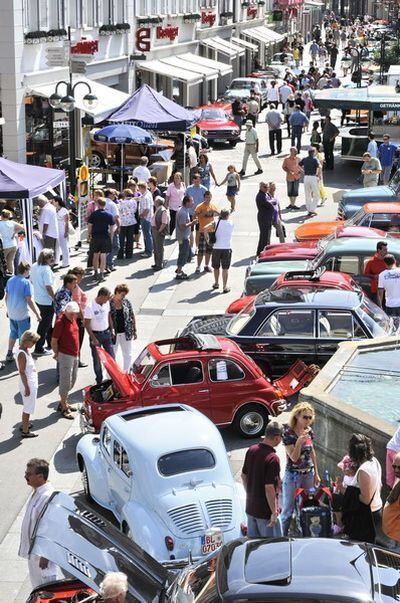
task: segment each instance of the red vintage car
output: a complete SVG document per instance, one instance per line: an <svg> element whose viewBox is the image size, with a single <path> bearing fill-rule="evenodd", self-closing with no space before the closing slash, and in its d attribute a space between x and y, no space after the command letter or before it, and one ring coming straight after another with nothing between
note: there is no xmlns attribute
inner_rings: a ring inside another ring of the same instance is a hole
<svg viewBox="0 0 400 603"><path fill-rule="evenodd" d="M206 138L209 143L218 142L228 142L230 146L235 147L240 138L240 128L233 120L227 109L231 107L230 103L216 103L198 107L202 110L200 119L196 124L201 130L202 135Z"/></svg>
<svg viewBox="0 0 400 603"><path fill-rule="evenodd" d="M43 586L39 586L32 591L26 603L42 603L46 600L46 603L77 603L85 601L94 601L96 598L96 592L81 582L76 579L64 579L51 583L47 583Z"/></svg>
<svg viewBox="0 0 400 603"><path fill-rule="evenodd" d="M314 373L301 361L296 362L288 373L275 382L271 382L248 356L244 354L236 343L226 338L207 335L191 335L187 337L159 341L149 344L136 359L129 374L123 373L115 361L102 349L98 347L98 354L110 378L101 384L84 388L84 403L81 409L81 429L86 432L98 432L103 421L109 416L131 408L177 402L184 402L205 414L218 426L234 425L243 437L256 437L262 435L269 415L276 416L287 407L285 398L295 393L311 381Z"/></svg>
<svg viewBox="0 0 400 603"><path fill-rule="evenodd" d="M271 291L286 288L298 288L304 286L308 288L313 287L317 289L324 289L328 288L350 290L360 289L358 285L352 278L350 274L330 271L317 272L309 271L303 271L301 272L287 272L280 275L270 289ZM231 314L237 314L255 299L257 295L249 295L240 298L232 302L226 309L226 313Z"/></svg>

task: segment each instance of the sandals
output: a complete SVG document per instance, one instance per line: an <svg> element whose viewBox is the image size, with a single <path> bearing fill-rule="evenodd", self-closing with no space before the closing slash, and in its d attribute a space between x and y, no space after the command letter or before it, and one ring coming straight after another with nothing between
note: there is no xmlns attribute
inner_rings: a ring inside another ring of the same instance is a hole
<svg viewBox="0 0 400 603"><path fill-rule="evenodd" d="M229 293L231 289L228 287L227 287L223 289L223 293Z"/></svg>
<svg viewBox="0 0 400 603"><path fill-rule="evenodd" d="M217 289L219 288L219 284L218 283L214 283L212 286L212 289Z"/></svg>
<svg viewBox="0 0 400 603"><path fill-rule="evenodd" d="M34 438L38 437L39 434L31 432L32 431L25 432L21 431L21 437L22 439L29 438Z"/></svg>
<svg viewBox="0 0 400 603"><path fill-rule="evenodd" d="M71 412L77 412L77 408L73 406L68 406L68 410ZM60 403L59 403L57 407L57 411L62 412L63 412L63 410Z"/></svg>
<svg viewBox="0 0 400 603"><path fill-rule="evenodd" d="M63 417L67 419L72 420L74 419L74 415L71 412L69 408L67 408L63 410L62 409L61 413Z"/></svg>
<svg viewBox="0 0 400 603"><path fill-rule="evenodd" d="M32 423L29 423L29 427L28 425L29 430L33 427ZM23 430L22 426L20 426L19 429L20 432L24 433Z"/></svg>

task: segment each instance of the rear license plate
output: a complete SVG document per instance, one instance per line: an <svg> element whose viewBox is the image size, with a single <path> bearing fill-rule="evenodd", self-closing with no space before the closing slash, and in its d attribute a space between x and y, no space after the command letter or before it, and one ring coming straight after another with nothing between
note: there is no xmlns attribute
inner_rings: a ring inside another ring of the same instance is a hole
<svg viewBox="0 0 400 603"><path fill-rule="evenodd" d="M221 531L215 531L214 530L205 533L201 538L201 551L202 555L206 555L210 553L215 551L222 546L223 542L223 536Z"/></svg>
<svg viewBox="0 0 400 603"><path fill-rule="evenodd" d="M217 138L213 140L215 141L213 142L219 143L226 142L226 139L218 138Z"/></svg>

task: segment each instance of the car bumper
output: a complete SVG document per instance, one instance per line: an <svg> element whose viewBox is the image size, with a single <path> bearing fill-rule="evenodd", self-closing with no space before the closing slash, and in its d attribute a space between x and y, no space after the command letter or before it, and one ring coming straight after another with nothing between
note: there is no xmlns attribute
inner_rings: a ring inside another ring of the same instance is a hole
<svg viewBox="0 0 400 603"><path fill-rule="evenodd" d="M91 433L95 433L95 428L90 423L85 413L85 408L83 404L82 404L79 409L79 415L80 429L83 434Z"/></svg>

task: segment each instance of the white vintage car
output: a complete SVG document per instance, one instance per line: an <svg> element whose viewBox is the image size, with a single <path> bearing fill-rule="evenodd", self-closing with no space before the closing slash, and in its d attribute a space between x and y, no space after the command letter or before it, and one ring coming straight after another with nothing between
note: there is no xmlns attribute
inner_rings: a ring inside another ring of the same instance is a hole
<svg viewBox="0 0 400 603"><path fill-rule="evenodd" d="M221 435L212 422L201 413L182 403L136 409L111 416L104 421L98 438L88 434L82 437L77 446L77 460L86 496L112 512L120 524L121 529L154 558L161 561L186 558L190 553L194 559L218 549L223 544L245 533L244 492L242 486L234 481Z"/></svg>

